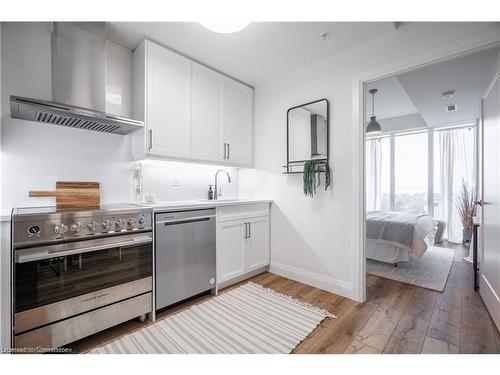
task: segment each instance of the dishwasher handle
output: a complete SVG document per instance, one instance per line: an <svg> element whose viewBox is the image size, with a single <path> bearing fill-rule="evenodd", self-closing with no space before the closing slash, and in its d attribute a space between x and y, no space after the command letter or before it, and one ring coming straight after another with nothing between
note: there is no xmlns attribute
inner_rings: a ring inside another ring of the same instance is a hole
<svg viewBox="0 0 500 375"><path fill-rule="evenodd" d="M167 226L183 224L198 222L209 221L210 219L215 217L215 215L210 215L206 216L202 216L194 217L179 219L168 220L158 221L157 220L156 225L162 225Z"/></svg>

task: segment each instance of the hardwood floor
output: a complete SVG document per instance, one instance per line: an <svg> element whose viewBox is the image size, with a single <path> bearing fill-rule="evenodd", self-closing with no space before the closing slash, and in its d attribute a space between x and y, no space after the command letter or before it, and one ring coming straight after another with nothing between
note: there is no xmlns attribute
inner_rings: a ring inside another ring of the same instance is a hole
<svg viewBox="0 0 500 375"><path fill-rule="evenodd" d="M325 309L335 314L337 318L327 318L302 342L294 349L293 353L374 353L500 353L500 336L479 295L472 290L472 265L462 260L467 250L462 245L452 245L457 250L447 284L443 293L409 285L367 274L367 302L361 303L291 280L269 273L264 273L249 279L264 286L286 294ZM70 345L74 352L85 352L98 345L102 345L130 332L141 328L151 323L140 323L134 320L81 340ZM212 297L205 295L158 314L158 319L168 316ZM232 289L247 281L227 288L223 292Z"/></svg>

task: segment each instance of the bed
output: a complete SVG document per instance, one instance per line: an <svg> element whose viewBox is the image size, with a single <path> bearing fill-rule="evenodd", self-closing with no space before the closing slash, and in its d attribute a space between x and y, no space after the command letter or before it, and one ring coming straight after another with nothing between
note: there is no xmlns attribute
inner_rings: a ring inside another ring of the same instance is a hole
<svg viewBox="0 0 500 375"><path fill-rule="evenodd" d="M430 216L422 212L402 212L380 211L372 211L367 213L366 224L367 241L366 242L366 257L374 260L396 264L402 261L408 261L411 254L419 257L423 256L428 247L427 243L434 237L435 231L435 220Z"/></svg>

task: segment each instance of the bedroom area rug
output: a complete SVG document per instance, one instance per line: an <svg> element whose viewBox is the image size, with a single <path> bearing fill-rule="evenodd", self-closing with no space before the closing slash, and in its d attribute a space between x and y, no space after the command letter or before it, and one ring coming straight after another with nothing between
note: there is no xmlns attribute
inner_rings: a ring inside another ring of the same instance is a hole
<svg viewBox="0 0 500 375"><path fill-rule="evenodd" d="M421 258L411 255L409 262L399 262L396 268L393 264L367 259L366 271L370 274L421 287L441 292L444 291L454 258L455 253L455 249L430 246Z"/></svg>
<svg viewBox="0 0 500 375"><path fill-rule="evenodd" d="M254 353L267 354L288 354L303 340L326 318L335 316L329 312L272 290L252 282L246 284L221 294L207 301L165 318L137 331L131 333L103 346L90 350L90 354L204 354L250 354Z"/></svg>

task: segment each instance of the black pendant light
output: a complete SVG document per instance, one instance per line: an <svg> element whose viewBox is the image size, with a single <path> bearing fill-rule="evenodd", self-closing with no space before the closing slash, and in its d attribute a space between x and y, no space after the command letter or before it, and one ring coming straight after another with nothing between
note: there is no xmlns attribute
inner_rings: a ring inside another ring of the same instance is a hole
<svg viewBox="0 0 500 375"><path fill-rule="evenodd" d="M376 121L376 117L374 113L374 97L378 90L376 89L372 89L368 91L370 92L368 93L372 94L372 116L370 117L370 121L366 128L366 134L369 135L375 135L383 132L380 124Z"/></svg>

